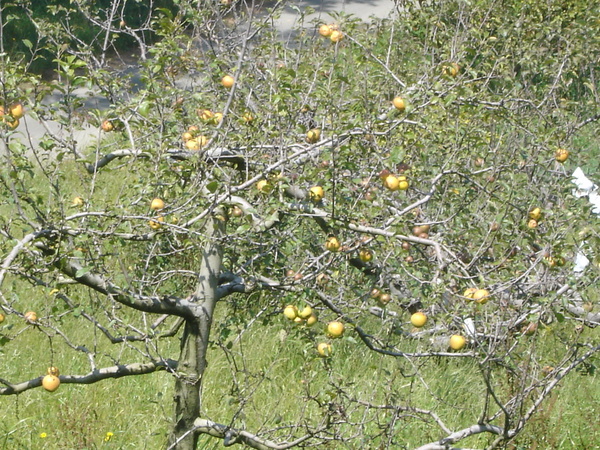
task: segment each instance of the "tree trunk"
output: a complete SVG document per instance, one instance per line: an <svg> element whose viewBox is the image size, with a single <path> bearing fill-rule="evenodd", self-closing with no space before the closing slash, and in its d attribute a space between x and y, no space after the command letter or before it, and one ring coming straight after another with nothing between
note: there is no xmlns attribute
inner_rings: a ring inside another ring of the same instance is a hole
<svg viewBox="0 0 600 450"><path fill-rule="evenodd" d="M181 340L180 357L176 375L174 399L175 413L175 422L168 440L167 448L181 450L196 450L199 433L192 431L194 422L200 415L201 409L201 399L202 377L207 364L206 357L213 314L217 299L218 278L221 269L222 251L220 239L224 231L224 220L219 220L224 216L215 214L220 218L213 217L207 225L207 230L208 241L202 253L202 261L195 293L192 299L190 311L192 317L186 318L184 331Z"/></svg>

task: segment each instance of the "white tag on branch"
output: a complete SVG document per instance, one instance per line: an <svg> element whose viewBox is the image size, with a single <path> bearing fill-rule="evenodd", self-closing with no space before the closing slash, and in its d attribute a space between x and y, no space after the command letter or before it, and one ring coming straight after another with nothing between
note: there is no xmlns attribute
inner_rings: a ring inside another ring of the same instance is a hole
<svg viewBox="0 0 600 450"><path fill-rule="evenodd" d="M580 197L587 196L592 206L591 210L593 214L600 215L600 196L598 192L598 186L585 175L581 168L578 167L573 173L573 182L576 186L573 192L575 196ZM573 270L574 272L579 273L583 272L590 262L580 249L576 255L574 263L575 263Z"/></svg>

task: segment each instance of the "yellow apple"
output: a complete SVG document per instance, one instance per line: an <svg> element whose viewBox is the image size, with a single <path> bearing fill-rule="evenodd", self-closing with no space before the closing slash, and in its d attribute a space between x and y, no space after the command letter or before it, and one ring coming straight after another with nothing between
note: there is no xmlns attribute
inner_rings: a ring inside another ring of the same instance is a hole
<svg viewBox="0 0 600 450"><path fill-rule="evenodd" d="M264 179L257 181L256 186L257 190L263 193L269 193L272 189L272 185L266 180Z"/></svg>
<svg viewBox="0 0 600 450"><path fill-rule="evenodd" d="M161 228L162 224L164 221L164 217L160 216L155 219L151 219L149 222L149 225L152 229L157 230L160 228Z"/></svg>
<svg viewBox="0 0 600 450"><path fill-rule="evenodd" d="M324 37L328 37L332 34L333 30L330 25L324 24L322 24L319 28L319 34Z"/></svg>
<svg viewBox="0 0 600 450"><path fill-rule="evenodd" d="M226 75L221 79L221 83L224 87L229 88L231 88L234 84L235 83L235 79L230 75Z"/></svg>
<svg viewBox="0 0 600 450"><path fill-rule="evenodd" d="M306 305L303 309L298 311L298 317L300 317L302 319L308 319L313 313L312 308L308 305Z"/></svg>
<svg viewBox="0 0 600 450"><path fill-rule="evenodd" d="M57 390L60 384L60 380L57 376L48 374L44 376L42 381L42 385L44 389L50 392L53 392Z"/></svg>
<svg viewBox="0 0 600 450"><path fill-rule="evenodd" d="M163 200L159 198L155 198L151 201L151 205L150 205L152 210L162 210L165 206L165 204Z"/></svg>
<svg viewBox="0 0 600 450"><path fill-rule="evenodd" d="M484 289L478 289L473 293L472 297L474 301L480 304L484 304L488 301L490 296L490 292L488 290Z"/></svg>
<svg viewBox="0 0 600 450"><path fill-rule="evenodd" d="M59 375L59 370L57 367L53 366L49 367L48 366L47 373L48 375L52 375L58 377Z"/></svg>
<svg viewBox="0 0 600 450"><path fill-rule="evenodd" d="M366 262L370 262L373 258L373 253L368 249L361 249L359 253L359 256L360 260L366 263Z"/></svg>
<svg viewBox="0 0 600 450"><path fill-rule="evenodd" d="M395 97L392 102L395 108L401 112L403 112L404 111L406 107L406 103L404 99L401 97Z"/></svg>
<svg viewBox="0 0 600 450"><path fill-rule="evenodd" d="M306 139L307 143L317 143L320 138L320 129L312 129L307 132Z"/></svg>
<svg viewBox="0 0 600 450"><path fill-rule="evenodd" d="M345 327L343 323L338 321L333 321L328 323L327 330L327 334L332 338L338 338L342 336L345 330Z"/></svg>
<svg viewBox="0 0 600 450"><path fill-rule="evenodd" d="M320 186L314 186L310 188L309 192L309 196L312 201L317 203L321 201L324 197L324 191L322 187Z"/></svg>
<svg viewBox="0 0 600 450"><path fill-rule="evenodd" d="M338 239L334 236L330 236L327 240L325 244L325 248L329 251L332 252L336 252L340 250L341 246L341 245Z"/></svg>
<svg viewBox="0 0 600 450"><path fill-rule="evenodd" d="M400 181L399 178L393 175L388 175L384 180L384 186L388 189L392 191L394 191L398 190L400 185Z"/></svg>
<svg viewBox="0 0 600 450"><path fill-rule="evenodd" d="M114 126L112 122L109 120L104 120L101 125L102 130L106 132L110 132L114 130Z"/></svg>
<svg viewBox="0 0 600 450"><path fill-rule="evenodd" d="M541 209L538 207L536 207L529 212L529 218L534 220L539 221L542 215Z"/></svg>
<svg viewBox="0 0 600 450"><path fill-rule="evenodd" d="M317 323L318 319L317 315L313 312L306 320L306 322L307 326L311 326Z"/></svg>
<svg viewBox="0 0 600 450"><path fill-rule="evenodd" d="M568 158L569 154L569 151L563 148L561 148L557 150L556 149L555 156L556 161L560 162L561 163L565 162Z"/></svg>
<svg viewBox="0 0 600 450"><path fill-rule="evenodd" d="M415 312L417 313L412 314L410 319L411 323L414 327L420 328L424 326L425 325L427 321L427 317L424 313L420 312Z"/></svg>
<svg viewBox="0 0 600 450"><path fill-rule="evenodd" d="M20 103L15 103L9 107L9 113L14 119L18 119L22 118L24 114L24 110L22 104Z"/></svg>
<svg viewBox="0 0 600 450"><path fill-rule="evenodd" d="M84 205L84 201L82 197L78 196L75 196L72 202L72 206L75 207L81 207Z"/></svg>
<svg viewBox="0 0 600 450"><path fill-rule="evenodd" d="M331 356L332 352L332 348L331 344L327 343L319 343L317 346L317 351L319 355L323 357L327 357Z"/></svg>
<svg viewBox="0 0 600 450"><path fill-rule="evenodd" d="M24 317L27 322L36 322L38 318L37 319L37 314L33 311L29 311L24 314Z"/></svg>
<svg viewBox="0 0 600 450"><path fill-rule="evenodd" d="M344 35L341 31L337 30L333 30L330 36L329 37L332 42L337 43L341 41L344 37Z"/></svg>
<svg viewBox="0 0 600 450"><path fill-rule="evenodd" d="M466 339L463 336L459 335L452 335L449 341L449 344L450 348L456 351L460 350L465 347L466 343Z"/></svg>
<svg viewBox="0 0 600 450"><path fill-rule="evenodd" d="M298 310L296 306L292 305L288 305L284 308L283 313L284 315L287 319L292 320L296 319L297 316L298 318Z"/></svg>

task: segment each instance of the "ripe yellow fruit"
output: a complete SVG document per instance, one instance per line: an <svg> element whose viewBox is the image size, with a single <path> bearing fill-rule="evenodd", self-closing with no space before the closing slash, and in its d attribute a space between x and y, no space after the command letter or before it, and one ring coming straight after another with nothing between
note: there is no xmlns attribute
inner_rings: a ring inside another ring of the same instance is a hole
<svg viewBox="0 0 600 450"><path fill-rule="evenodd" d="M322 187L320 186L315 186L310 188L309 192L309 196L312 201L317 203L321 201L324 197L324 191Z"/></svg>
<svg viewBox="0 0 600 450"><path fill-rule="evenodd" d="M463 296L469 299L473 299L473 296L478 289L473 287L466 289L463 294Z"/></svg>
<svg viewBox="0 0 600 450"><path fill-rule="evenodd" d="M59 375L59 370L57 367L53 366L49 367L48 366L47 373L49 375L50 375L58 377Z"/></svg>
<svg viewBox="0 0 600 450"><path fill-rule="evenodd" d="M338 338L342 336L345 330L345 327L343 323L338 321L333 321L328 324L327 329L327 334L332 338Z"/></svg>
<svg viewBox="0 0 600 450"><path fill-rule="evenodd" d="M406 103L404 99L401 97L395 97L392 102L395 108L401 112L403 112L404 111L406 107Z"/></svg>
<svg viewBox="0 0 600 450"><path fill-rule="evenodd" d="M528 228L533 229L537 227L538 225L538 221L534 219L530 219L527 224Z"/></svg>
<svg viewBox="0 0 600 450"><path fill-rule="evenodd" d="M427 317L424 313L420 312L415 312L417 313L412 314L410 319L411 323L414 327L420 328L424 326L425 325L427 321Z"/></svg>
<svg viewBox="0 0 600 450"><path fill-rule="evenodd" d="M391 295L388 293L381 293L377 299L379 303L383 306L387 305L392 299Z"/></svg>
<svg viewBox="0 0 600 450"><path fill-rule="evenodd" d="M456 77L458 74L460 69L459 65L455 62L451 63L451 64L444 67L443 72L446 75L452 77Z"/></svg>
<svg viewBox="0 0 600 450"><path fill-rule="evenodd" d="M9 107L9 114L14 118L12 119L17 119L17 120L22 118L24 114L24 110L22 104L20 103L15 103Z"/></svg>
<svg viewBox="0 0 600 450"><path fill-rule="evenodd" d="M112 122L108 120L104 120L101 125L102 130L106 132L110 132L114 130L114 126Z"/></svg>
<svg viewBox="0 0 600 450"><path fill-rule="evenodd" d="M263 179L257 182L256 185L257 190L264 193L268 193L271 191L272 187L270 183L267 180Z"/></svg>
<svg viewBox="0 0 600 450"><path fill-rule="evenodd" d="M215 114L211 111L207 109L199 109L198 111L197 109L197 114L200 119L205 122L211 121L215 116Z"/></svg>
<svg viewBox="0 0 600 450"><path fill-rule="evenodd" d="M317 315L313 312L310 317L309 316L306 320L306 324L307 326L311 326L317 323L318 319Z"/></svg>
<svg viewBox="0 0 600 450"><path fill-rule="evenodd" d="M151 203L151 205L150 205L152 210L162 210L165 206L165 204L163 200L159 198L154 198Z"/></svg>
<svg viewBox="0 0 600 450"><path fill-rule="evenodd" d="M223 113L219 112L218 112L214 114L213 122L216 124L220 123L223 119Z"/></svg>
<svg viewBox="0 0 600 450"><path fill-rule="evenodd" d="M160 216L155 219L153 219L149 221L149 225L152 229L156 230L160 228L161 228L162 224L164 221L164 217Z"/></svg>
<svg viewBox="0 0 600 450"><path fill-rule="evenodd" d="M84 201L82 197L77 196L73 198L72 205L74 207L81 207L84 205Z"/></svg>
<svg viewBox="0 0 600 450"><path fill-rule="evenodd" d="M205 136L202 135L195 138L189 140L185 142L186 149L187 148L192 151L197 151L207 144L208 140Z"/></svg>
<svg viewBox="0 0 600 450"><path fill-rule="evenodd" d="M48 374L49 375L45 375L42 381L42 385L44 389L50 392L53 392L57 390L60 384L60 379L56 376Z"/></svg>
<svg viewBox="0 0 600 450"><path fill-rule="evenodd" d="M317 351L321 357L327 357L331 356L332 352L332 348L331 344L327 343L319 343L317 347Z"/></svg>
<svg viewBox="0 0 600 450"><path fill-rule="evenodd" d="M295 320L298 315L298 311L296 306L292 305L287 305L284 309L283 313L286 318L290 320Z"/></svg>
<svg viewBox="0 0 600 450"><path fill-rule="evenodd" d="M184 142L186 142L194 138L193 134L191 132L187 131L183 133L182 137Z"/></svg>
<svg viewBox="0 0 600 450"><path fill-rule="evenodd" d="M324 24L322 24L319 28L319 34L324 37L328 37L332 34L333 30L330 25Z"/></svg>
<svg viewBox="0 0 600 450"><path fill-rule="evenodd" d="M222 85L227 88L231 88L234 84L235 83L235 79L230 75L226 75L222 77L221 83Z"/></svg>
<svg viewBox="0 0 600 450"><path fill-rule="evenodd" d="M308 305L306 305L302 310L298 311L298 317L300 317L302 319L308 319L313 313L312 308Z"/></svg>
<svg viewBox="0 0 600 450"><path fill-rule="evenodd" d="M557 161L561 163L565 162L567 160L569 155L569 151L565 149L561 148L557 150L556 149L555 156L556 161Z"/></svg>
<svg viewBox="0 0 600 450"><path fill-rule="evenodd" d="M466 339L463 336L459 335L452 335L449 341L449 344L450 348L456 351L460 350L465 347L466 343Z"/></svg>
<svg viewBox="0 0 600 450"><path fill-rule="evenodd" d="M301 324L305 321L302 318L298 316L298 318L297 316L294 320L294 322L297 324Z"/></svg>
<svg viewBox="0 0 600 450"><path fill-rule="evenodd" d="M320 133L321 135L320 129L312 129L307 132L306 139L307 143L317 143L320 138Z"/></svg>
<svg viewBox="0 0 600 450"><path fill-rule="evenodd" d="M334 236L330 236L327 240L325 244L325 248L329 251L334 252L340 251L341 245L338 239Z"/></svg>
<svg viewBox="0 0 600 450"><path fill-rule="evenodd" d="M407 190L409 186L409 184L407 180L405 178L404 180L400 180L398 185L398 189L401 190Z"/></svg>
<svg viewBox="0 0 600 450"><path fill-rule="evenodd" d="M541 209L538 207L536 207L529 212L529 218L534 220L539 221L542 215Z"/></svg>
<svg viewBox="0 0 600 450"><path fill-rule="evenodd" d="M388 175L384 180L384 186L388 189L392 191L394 191L398 190L400 185L400 181L399 178L393 175Z"/></svg>
<svg viewBox="0 0 600 450"><path fill-rule="evenodd" d="M490 292L488 290L484 289L479 289L474 292L472 297L474 301L480 304L484 304L488 301L490 296Z"/></svg>
<svg viewBox="0 0 600 450"><path fill-rule="evenodd" d="M359 253L359 257L361 261L366 262L370 262L373 258L373 253L368 249L361 249Z"/></svg>
<svg viewBox="0 0 600 450"><path fill-rule="evenodd" d="M37 319L37 314L33 311L29 311L24 314L24 317L27 322L36 322L38 318Z"/></svg>
<svg viewBox="0 0 600 450"><path fill-rule="evenodd" d="M0 323L2 323L5 319L5 318L4 314L0 313Z"/></svg>
<svg viewBox="0 0 600 450"><path fill-rule="evenodd" d="M337 43L341 41L344 37L344 35L341 31L337 30L333 30L330 36L329 37L332 42Z"/></svg>
<svg viewBox="0 0 600 450"><path fill-rule="evenodd" d="M255 120L254 119L253 115L249 112L245 112L242 117L243 121L247 123L250 123Z"/></svg>

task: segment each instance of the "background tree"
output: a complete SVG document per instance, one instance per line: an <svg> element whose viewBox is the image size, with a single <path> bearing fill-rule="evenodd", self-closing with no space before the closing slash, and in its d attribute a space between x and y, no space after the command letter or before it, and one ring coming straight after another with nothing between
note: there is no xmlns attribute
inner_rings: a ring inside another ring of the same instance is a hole
<svg viewBox="0 0 600 450"><path fill-rule="evenodd" d="M135 2L115 1L102 5L81 1L52 10L43 18L22 4L39 35L29 57L2 53L3 121L1 310L2 395L21 394L44 384L68 403L70 387L165 371L173 382L173 415L168 436L156 440L156 447L196 448L203 434L256 448L286 448L295 446L447 448L453 444L493 447L529 441L521 435L566 378L592 376L599 348L597 331L598 227L586 200L573 195L570 172L578 164L589 174L597 172L598 68L598 8L576 2L558 5L524 1L507 6L485 1L398 5L395 19L366 23L340 14L333 26L300 28L293 41L283 45L270 25L280 6L179 1L175 7L152 7L140 13L139 24L127 24L121 13ZM121 55L114 44L123 34L133 39L140 62L133 74L111 68ZM47 82L25 70L42 48L55 55L55 77ZM111 106L101 110L86 108L81 93L85 87ZM38 140L27 130L29 121L60 123ZM96 139L81 146L73 134L80 126L97 128ZM98 34L81 39L71 16L91 23ZM573 262L580 251L592 261L584 272L574 273ZM72 447L90 446L94 439L82 432ZM60 423L74 427L63 405ZM594 442L593 431L587 430L581 442ZM16 104L24 104L29 116L21 118Z"/></svg>

